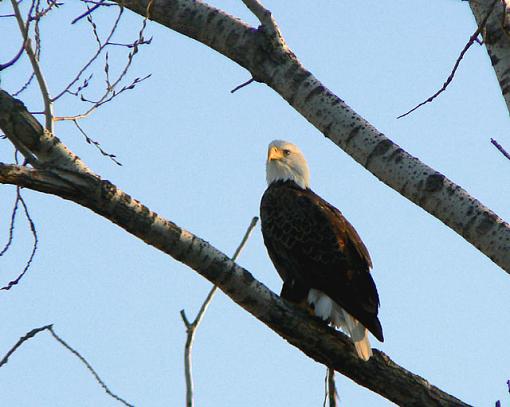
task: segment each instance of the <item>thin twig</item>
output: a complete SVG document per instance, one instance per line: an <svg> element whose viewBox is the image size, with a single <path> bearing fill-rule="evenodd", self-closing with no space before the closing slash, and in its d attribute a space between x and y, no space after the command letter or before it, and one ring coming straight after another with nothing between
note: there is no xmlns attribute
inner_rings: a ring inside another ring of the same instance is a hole
<svg viewBox="0 0 510 407"><path fill-rule="evenodd" d="M186 315L185 310L180 310L181 317L186 328L187 336L185 347L184 359L185 369L186 391L186 407L192 407L194 402L193 397L192 361L191 355L192 353L192 347L196 330L200 323L217 289L217 286L213 286L202 304L196 317L192 323L190 323ZM258 221L258 217L254 217L251 221L240 243L232 257L232 261L236 261L241 252L245 246L252 232Z"/></svg>
<svg viewBox="0 0 510 407"><path fill-rule="evenodd" d="M328 392L327 392L329 400L329 407L337 407L337 391L335 381L335 370L332 368L327 367L327 374Z"/></svg>
<svg viewBox="0 0 510 407"><path fill-rule="evenodd" d="M53 324L42 326L42 327L33 329L23 336L17 342L6 354L0 361L0 368L7 363L9 358L23 343L32 338L39 333L47 330L57 342L78 358L85 366L93 376L98 383L104 390L110 396L128 407L134 407L134 406L112 392L106 384L100 377L88 361L76 350L72 347L59 336L55 332L53 328Z"/></svg>
<svg viewBox="0 0 510 407"><path fill-rule="evenodd" d="M22 18L21 13L16 0L10 0L13 7L18 25L23 37L25 50L29 58L40 88L45 108L45 117L46 121L45 126L48 131L53 134L53 105L46 82L43 75L37 58L32 48L28 30L28 22L25 24ZM28 14L30 19L31 10Z"/></svg>
<svg viewBox="0 0 510 407"><path fill-rule="evenodd" d="M450 74L447 79L442 86L436 93L407 112L397 117L397 119L403 118L416 110L422 106L433 101L437 97L446 90L446 89L452 81L459 66L465 54L477 39L478 36L482 31L496 4L500 0L494 0L487 14L477 29L470 38L458 57Z"/></svg>
<svg viewBox="0 0 510 407"><path fill-rule="evenodd" d="M28 208L22 196L21 197L20 187L17 187L17 196L16 200L20 202L24 210L25 215L29 224L31 232L33 236L34 241L31 254L23 270L14 280L10 281L7 285L0 288L0 290L10 290L14 286L18 284L21 279L26 273L30 267L37 250L38 244L38 237L35 225L29 213Z"/></svg>
<svg viewBox="0 0 510 407"><path fill-rule="evenodd" d="M0 257L4 255L6 253L10 246L13 240L13 235L15 224L16 216L19 205L19 195L17 194L12 212L11 213L11 217L9 229L9 235L8 240L4 247L0 252Z"/></svg>
<svg viewBox="0 0 510 407"><path fill-rule="evenodd" d="M256 79L252 78L251 79L239 85L230 91L230 93L234 93L240 89L246 86L247 86L253 82Z"/></svg>
<svg viewBox="0 0 510 407"><path fill-rule="evenodd" d="M11 60L4 64L0 64L0 71L1 71L13 65L18 61L22 54L24 50L24 44L22 44L22 45L17 53Z"/></svg>
<svg viewBox="0 0 510 407"><path fill-rule="evenodd" d="M120 166L122 166L122 164L116 159L116 155L108 153L104 150L102 148L99 142L96 141L89 137L75 119L73 122L78 129L85 138L86 142L93 145L99 150L102 155L107 157L111 159L114 163Z"/></svg>
<svg viewBox="0 0 510 407"><path fill-rule="evenodd" d="M134 407L134 406L112 392L103 380L99 376L91 365L78 351L73 348L54 332L52 324L46 329L48 329L51 334L57 341L74 355L81 361L94 377L95 379L105 391L109 395L123 404L128 407Z"/></svg>
<svg viewBox="0 0 510 407"><path fill-rule="evenodd" d="M6 354L0 361L0 367L1 367L7 363L9 358L23 343L29 339L33 338L35 335L45 330L47 330L53 325L47 325L42 327L33 329L27 333L17 341L17 342Z"/></svg>
<svg viewBox="0 0 510 407"><path fill-rule="evenodd" d="M83 18L86 17L97 9L103 5L104 1L105 0L103 0L94 5L94 6L90 8L89 7L87 11L83 13L79 16L72 20L71 24L74 24Z"/></svg>
<svg viewBox="0 0 510 407"><path fill-rule="evenodd" d="M490 141L506 158L510 160L510 155L495 139L491 138Z"/></svg>

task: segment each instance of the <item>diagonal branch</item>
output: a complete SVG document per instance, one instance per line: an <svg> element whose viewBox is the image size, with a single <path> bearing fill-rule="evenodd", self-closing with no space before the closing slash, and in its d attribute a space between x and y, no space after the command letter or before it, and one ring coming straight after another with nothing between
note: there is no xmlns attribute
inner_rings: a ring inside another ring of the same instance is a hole
<svg viewBox="0 0 510 407"><path fill-rule="evenodd" d="M352 341L343 334L331 328L297 307L284 301L227 256L199 237L160 216L106 180L102 180L90 170L77 172L70 166L31 169L25 166L0 164L0 184L10 184L58 196L86 207L152 246L185 264L216 285L230 298L294 346L316 361L334 369L360 384L401 405L416 406L430 405L463 406L467 405L398 365L382 352L374 349L374 356L367 362L361 361L356 355ZM12 106L8 102L11 98L6 92L0 91L0 127L10 139L22 138L36 154L43 155L39 148L46 145L38 142L47 135L27 124L36 120L18 103L16 108L9 111L8 120L2 122L2 106ZM61 145L59 149L50 149L46 158L61 163L64 151L69 151L69 159L76 156L58 141ZM16 132L9 121L17 123Z"/></svg>
<svg viewBox="0 0 510 407"><path fill-rule="evenodd" d="M198 41L226 56L248 70L256 81L267 84L322 133L384 183L443 222L510 274L510 226L502 219L462 188L440 173L422 162L405 151L350 108L345 102L328 89L303 66L292 52L283 46L278 46L269 38L264 30L257 30L223 11L198 1L186 0L170 0L162 2L155 2L152 8L151 18L159 23ZM145 17L147 0L121 0L124 6Z"/></svg>
<svg viewBox="0 0 510 407"><path fill-rule="evenodd" d="M282 299L257 280L246 270L235 263L226 255L199 237L160 216L109 182L92 175L57 169L53 170L41 170L0 163L0 183L17 185L64 198L88 208L121 227L133 235L190 267L217 286L234 301L293 345L318 362L331 367L360 384L398 404L407 406L444 405L468 406L466 404L432 385L422 378L399 366L383 353L374 349L374 356L366 363L357 357L352 342L343 334L324 324L321 320L312 317L304 311Z"/></svg>

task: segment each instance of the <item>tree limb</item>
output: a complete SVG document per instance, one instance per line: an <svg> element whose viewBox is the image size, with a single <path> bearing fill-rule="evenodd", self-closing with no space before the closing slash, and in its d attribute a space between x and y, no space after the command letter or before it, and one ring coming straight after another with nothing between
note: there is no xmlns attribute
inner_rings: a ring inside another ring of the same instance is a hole
<svg viewBox="0 0 510 407"><path fill-rule="evenodd" d="M294 54L284 45L277 46L264 29L256 29L218 9L200 1L182 0L166 0L153 2L150 18L165 26L202 43L224 55L248 70L256 81L265 83L283 97L286 101L323 134L376 176L380 180L440 220L477 248L503 269L510 274L510 226L492 211L442 174L428 166L402 149L355 112L342 100L328 89L310 72L304 68ZM144 17L148 0L117 0L123 5Z"/></svg>
<svg viewBox="0 0 510 407"><path fill-rule="evenodd" d="M496 4L485 25L485 29L481 31L482 37L500 86L505 101L510 114L510 69L508 69L510 65L510 0L501 0ZM478 25L481 25L485 16L491 11L492 1L488 0L470 0L469 3L474 16Z"/></svg>
<svg viewBox="0 0 510 407"><path fill-rule="evenodd" d="M187 265L216 285L234 301L311 358L340 372L360 384L401 405L414 406L466 406L466 404L433 386L424 379L399 366L382 352L374 350L374 356L367 362L361 361L356 355L352 341L343 334L329 327L319 320L280 298L219 250L197 236L155 213L108 181L102 180L91 172L77 171L64 167L33 169L23 166L0 163L0 183L15 185L50 194L78 203L111 221L145 242ZM32 124L36 121L19 102L1 103L11 97L6 92L0 91L0 127L10 139L17 140L19 135L36 155L41 153L38 148L45 145L36 141L48 135ZM2 106L16 106L9 116L21 131L17 133L14 128L2 121ZM68 149L55 138L60 148L49 150L48 162L62 160L61 154ZM70 151L69 158L76 156Z"/></svg>
<svg viewBox="0 0 510 407"><path fill-rule="evenodd" d="M235 263L227 256L197 236L181 228L172 222L163 218L107 181L92 175L62 170L30 169L26 167L0 163L0 183L11 184L58 196L75 202L90 209L121 227L127 231L192 268L217 286L234 301L311 358L333 368L358 383L401 405L414 406L468 406L466 404L433 386L424 379L399 366L383 353L374 349L374 356L366 363L357 357L350 339L282 299L257 280L246 270Z"/></svg>

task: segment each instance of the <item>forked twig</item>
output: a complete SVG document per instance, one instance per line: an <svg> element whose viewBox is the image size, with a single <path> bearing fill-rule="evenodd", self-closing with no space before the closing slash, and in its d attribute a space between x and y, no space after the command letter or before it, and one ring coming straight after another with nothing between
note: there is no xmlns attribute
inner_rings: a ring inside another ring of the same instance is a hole
<svg viewBox="0 0 510 407"><path fill-rule="evenodd" d="M185 351L184 355L185 369L186 391L186 407L192 407L194 402L193 397L192 361L191 359L192 347L196 331L208 307L212 300L217 289L217 286L213 286L202 304L198 313L194 321L190 323L186 315L185 310L180 310L181 317L186 328L187 337L185 345ZM251 221L240 243L232 257L232 261L236 261L239 255L245 246L252 232L258 221L258 217L254 217Z"/></svg>
<svg viewBox="0 0 510 407"><path fill-rule="evenodd" d="M397 119L403 118L416 110L422 106L433 101L437 97L446 90L454 78L456 72L465 54L468 50L477 40L477 38L485 26L496 4L500 0L494 0L487 14L477 29L470 38L458 57L450 74L447 79L443 84L441 88L433 95L424 101L420 103L410 110L403 114L397 117Z"/></svg>

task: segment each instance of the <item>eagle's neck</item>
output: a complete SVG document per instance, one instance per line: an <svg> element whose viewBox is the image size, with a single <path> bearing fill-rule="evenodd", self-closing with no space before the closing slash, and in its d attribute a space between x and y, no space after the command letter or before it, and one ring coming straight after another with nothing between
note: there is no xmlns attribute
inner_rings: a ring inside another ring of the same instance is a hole
<svg viewBox="0 0 510 407"><path fill-rule="evenodd" d="M308 189L309 187L310 177L308 169L305 167L297 170L286 165L282 165L276 162L268 162L266 169L266 178L268 186L276 182L280 181L284 182L288 181L293 182L303 189Z"/></svg>

